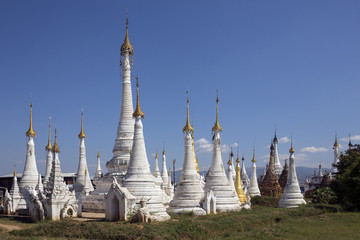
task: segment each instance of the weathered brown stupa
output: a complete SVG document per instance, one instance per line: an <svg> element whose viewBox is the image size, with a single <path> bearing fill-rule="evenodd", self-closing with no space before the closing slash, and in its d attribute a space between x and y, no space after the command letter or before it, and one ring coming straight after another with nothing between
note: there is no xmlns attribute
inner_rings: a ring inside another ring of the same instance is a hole
<svg viewBox="0 0 360 240"><path fill-rule="evenodd" d="M270 196L277 197L281 196L282 192L282 190L279 184L277 177L275 173L274 154L274 147L272 143L271 142L269 165L267 169L266 174L262 182L259 187L262 196Z"/></svg>
<svg viewBox="0 0 360 240"><path fill-rule="evenodd" d="M330 174L326 171L325 170L325 175L324 175L320 184L320 188L330 187L329 186L331 181Z"/></svg>
<svg viewBox="0 0 360 240"><path fill-rule="evenodd" d="M287 163L287 159L285 159L285 164L282 172L279 178L279 183L282 190L283 191L286 185L289 169L289 167Z"/></svg>

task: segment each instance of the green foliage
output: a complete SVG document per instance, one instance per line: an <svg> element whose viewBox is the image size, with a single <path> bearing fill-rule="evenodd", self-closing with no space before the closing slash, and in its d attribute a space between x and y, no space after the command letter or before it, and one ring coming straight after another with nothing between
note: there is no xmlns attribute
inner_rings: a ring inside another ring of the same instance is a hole
<svg viewBox="0 0 360 240"><path fill-rule="evenodd" d="M339 163L336 165L338 169L338 173L336 176L335 181L332 182L331 187L334 191L341 202L351 209L355 209L360 210L360 148L356 148L347 150L345 154L341 154Z"/></svg>
<svg viewBox="0 0 360 240"><path fill-rule="evenodd" d="M279 198L277 198L269 196L256 196L251 198L251 204L254 205L270 207L277 207L278 205Z"/></svg>
<svg viewBox="0 0 360 240"><path fill-rule="evenodd" d="M337 202L337 197L330 187L325 187L327 188L322 188L316 189L310 194L310 198L312 198L312 203L319 204L336 204Z"/></svg>

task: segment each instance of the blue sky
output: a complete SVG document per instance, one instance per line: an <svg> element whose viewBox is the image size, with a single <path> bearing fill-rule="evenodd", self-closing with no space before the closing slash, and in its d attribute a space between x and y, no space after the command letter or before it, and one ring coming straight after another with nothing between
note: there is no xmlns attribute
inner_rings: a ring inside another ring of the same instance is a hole
<svg viewBox="0 0 360 240"><path fill-rule="evenodd" d="M328 168L333 159L332 144L337 130L340 144L345 147L349 132L354 136L353 143L360 143L360 113L357 108L360 85L360 60L359 1L217 1L0 1L0 8L0 106L1 112L0 137L1 162L0 175L12 172L14 160L20 173L23 169L26 153L26 133L29 123L29 104L31 94L33 99L34 125L36 133L36 156L40 173L44 174L46 154L44 148L47 142L48 116L56 117L61 164L63 172L73 172L77 171L81 109L85 109L84 118L88 164L91 174L95 173L96 155L99 149L104 171L106 161L110 160L120 113L121 85L119 61L120 49L125 33L126 5L129 9L129 28L130 40L134 48L134 74L139 77L141 106L146 116L143 122L147 152L150 164L154 165L153 154L165 144L169 166L173 158L177 159L176 167L181 168L184 155L184 137L182 131L186 118L186 89L190 92L190 117L195 129L196 148L201 168L206 169L210 163L209 143L216 110L216 89L219 90L220 123L223 128L222 139L224 146L223 159L227 160L229 146L238 146L240 154L244 153L246 160L250 159L254 141L259 166L264 166L269 151L267 147L274 133L275 123L278 131L280 157L282 161L287 157L290 146L289 139L292 132L298 166L316 167L320 161Z"/></svg>

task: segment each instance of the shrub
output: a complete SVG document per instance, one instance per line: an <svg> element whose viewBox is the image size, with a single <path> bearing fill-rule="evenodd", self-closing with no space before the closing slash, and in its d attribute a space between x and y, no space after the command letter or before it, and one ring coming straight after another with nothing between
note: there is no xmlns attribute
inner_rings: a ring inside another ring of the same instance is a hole
<svg viewBox="0 0 360 240"><path fill-rule="evenodd" d="M328 187L325 188L317 189L313 191L310 195L310 196L312 199L312 203L319 204L333 204L337 203L337 197L335 193Z"/></svg>
<svg viewBox="0 0 360 240"><path fill-rule="evenodd" d="M264 206L271 207L277 207L278 205L279 198L272 197L268 196L256 196L251 198L251 204L254 205Z"/></svg>

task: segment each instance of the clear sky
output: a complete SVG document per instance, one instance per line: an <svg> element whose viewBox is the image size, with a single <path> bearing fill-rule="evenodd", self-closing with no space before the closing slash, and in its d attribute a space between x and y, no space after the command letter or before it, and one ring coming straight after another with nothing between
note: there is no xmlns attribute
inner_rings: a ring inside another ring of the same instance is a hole
<svg viewBox="0 0 360 240"><path fill-rule="evenodd" d="M84 122L89 172L94 175L97 151L100 151L104 173L106 161L110 160L120 114L121 86L119 59L121 46L125 33L126 5L129 9L129 35L134 48L134 74L139 77L141 107L146 116L143 122L147 153L152 169L154 164L153 154L166 146L168 165L176 158L176 167L181 169L184 156L184 137L182 131L186 118L186 90L189 90L191 120L195 130L196 149L201 168L206 170L211 160L209 144L216 111L216 89L219 90L220 123L222 127L223 159L227 162L230 145L239 147L240 154L245 153L246 166L249 166L254 141L259 166L264 166L269 152L267 146L274 134L274 125L278 130L280 161L287 159L291 132L294 139L295 156L298 166L316 167L320 161L328 169L333 159L332 147L336 130L343 150L346 146L349 132L354 136L353 143L360 143L360 113L358 108L360 83L360 1L144 1L4 1L0 2L0 98L1 120L0 129L1 175L12 173L14 160L19 173L23 171L26 152L26 132L29 126L29 102L32 94L37 164L39 172L44 174L48 125L48 116L56 117L62 172L76 172L78 167L80 119L82 106L84 110ZM133 81L133 95L135 100L135 85Z"/></svg>

